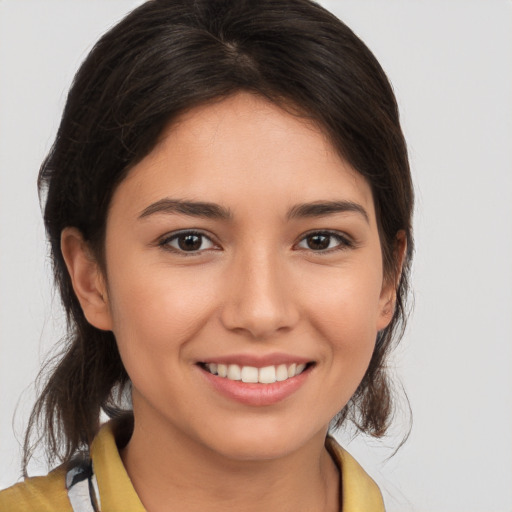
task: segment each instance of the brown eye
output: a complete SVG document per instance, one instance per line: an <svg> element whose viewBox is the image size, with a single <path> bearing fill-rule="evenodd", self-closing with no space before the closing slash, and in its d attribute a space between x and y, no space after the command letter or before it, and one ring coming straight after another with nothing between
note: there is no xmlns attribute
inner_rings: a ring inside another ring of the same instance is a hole
<svg viewBox="0 0 512 512"><path fill-rule="evenodd" d="M354 246L349 239L338 233L326 232L315 232L309 234L302 238L298 244L299 249L305 249L316 252L329 252L332 250L342 249Z"/></svg>
<svg viewBox="0 0 512 512"><path fill-rule="evenodd" d="M306 239L308 248L314 250L324 250L330 247L331 236L329 235L320 234L316 234L307 237Z"/></svg>
<svg viewBox="0 0 512 512"><path fill-rule="evenodd" d="M177 238L177 242L180 249L186 251L196 251L200 249L202 244L202 237L198 235L192 234L187 235L183 235Z"/></svg>
<svg viewBox="0 0 512 512"><path fill-rule="evenodd" d="M182 233L177 233L163 240L160 244L163 248L168 248L177 252L183 252L192 253L214 248L214 243L204 234L196 232L180 232Z"/></svg>

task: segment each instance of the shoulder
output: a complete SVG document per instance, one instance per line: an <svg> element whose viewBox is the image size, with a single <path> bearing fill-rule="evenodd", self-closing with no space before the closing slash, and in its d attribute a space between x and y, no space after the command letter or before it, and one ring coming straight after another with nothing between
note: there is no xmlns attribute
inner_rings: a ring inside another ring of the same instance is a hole
<svg viewBox="0 0 512 512"><path fill-rule="evenodd" d="M343 512L357 512L361 510L376 512L385 512L383 499L379 488L375 482L351 455L337 443L335 439L329 436L326 440L326 447L340 470L341 480L342 508Z"/></svg>
<svg viewBox="0 0 512 512"><path fill-rule="evenodd" d="M68 498L65 479L66 477L66 472L65 468L61 466L51 472L46 476L28 478L21 482L0 492L0 511L19 512L73 512Z"/></svg>

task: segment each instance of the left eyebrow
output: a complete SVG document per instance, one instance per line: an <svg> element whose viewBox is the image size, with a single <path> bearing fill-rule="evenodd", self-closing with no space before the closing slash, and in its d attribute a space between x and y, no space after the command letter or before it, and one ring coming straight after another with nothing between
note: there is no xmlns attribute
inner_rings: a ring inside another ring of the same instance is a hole
<svg viewBox="0 0 512 512"><path fill-rule="evenodd" d="M340 213L345 213L347 212L356 213L362 216L369 225L369 217L367 211L360 204L350 201L342 201L320 201L316 202L299 204L294 206L288 211L287 216L289 220L298 218L311 217L320 217Z"/></svg>
<svg viewBox="0 0 512 512"><path fill-rule="evenodd" d="M139 215L140 219L159 213L168 214L180 214L197 217L215 219L228 220L232 218L230 210L214 203L190 201L179 199L164 198L146 207Z"/></svg>

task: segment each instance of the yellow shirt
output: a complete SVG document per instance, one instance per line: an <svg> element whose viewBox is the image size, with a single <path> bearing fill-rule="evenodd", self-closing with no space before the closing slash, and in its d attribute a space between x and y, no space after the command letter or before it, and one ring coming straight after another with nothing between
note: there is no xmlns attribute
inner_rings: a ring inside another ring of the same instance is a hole
<svg viewBox="0 0 512 512"><path fill-rule="evenodd" d="M98 485L102 512L146 512L138 497L121 460L114 436L112 423L108 423L101 428L91 447L91 456ZM62 465L45 476L29 478L22 482L0 492L0 512L72 512L65 483L66 469ZM326 441L327 448L340 470L341 477L342 504L340 512L384 512L384 505L379 488L350 454L338 445L334 439L328 437Z"/></svg>

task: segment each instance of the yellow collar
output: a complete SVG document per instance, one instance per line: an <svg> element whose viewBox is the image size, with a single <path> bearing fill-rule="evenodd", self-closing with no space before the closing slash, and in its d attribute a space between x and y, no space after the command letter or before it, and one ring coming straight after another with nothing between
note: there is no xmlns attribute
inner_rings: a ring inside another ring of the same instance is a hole
<svg viewBox="0 0 512 512"><path fill-rule="evenodd" d="M328 436L326 440L326 447L334 460L340 471L341 479L341 512L385 512L384 503L380 490L377 485L353 457L336 442L332 437Z"/></svg>
<svg viewBox="0 0 512 512"><path fill-rule="evenodd" d="M118 422L112 421L104 425L95 438L91 446L91 455L93 466L93 470L97 480L99 490L102 512L124 511L137 512L146 512L134 488L122 462L115 439L114 433Z"/></svg>

